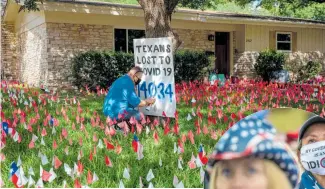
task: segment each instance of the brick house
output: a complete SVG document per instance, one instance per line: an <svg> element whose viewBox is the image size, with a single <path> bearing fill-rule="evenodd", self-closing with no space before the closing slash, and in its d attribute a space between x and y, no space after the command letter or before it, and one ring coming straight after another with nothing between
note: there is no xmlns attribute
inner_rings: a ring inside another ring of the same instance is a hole
<svg viewBox="0 0 325 189"><path fill-rule="evenodd" d="M37 86L44 84L52 88L69 86L73 80L71 76L71 58L78 52L96 49L101 50L110 50L132 52L132 39L144 36L144 23L143 12L140 6L78 0L73 1L65 0L45 2L38 12L18 12L19 6L13 0L9 0L6 5L3 16L1 37L2 47L1 62L5 79L13 79ZM312 59L317 59L322 62L324 70L322 74L325 74L325 22L310 20L277 17L231 14L183 9L179 9L173 14L172 26L180 36L183 43L180 48L184 49L203 50L214 54L216 58L215 67L224 74L235 75L242 77L251 77L255 75L253 65L259 51L269 48L280 50L289 53L291 58Z"/></svg>

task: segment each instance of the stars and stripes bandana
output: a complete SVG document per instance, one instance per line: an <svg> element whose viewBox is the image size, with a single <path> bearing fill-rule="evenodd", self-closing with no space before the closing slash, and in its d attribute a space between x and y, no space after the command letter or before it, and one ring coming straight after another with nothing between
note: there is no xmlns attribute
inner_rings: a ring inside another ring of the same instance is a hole
<svg viewBox="0 0 325 189"><path fill-rule="evenodd" d="M298 183L298 165L293 156L287 147L282 143L275 140L275 136L276 132L275 128L265 119L260 119L256 116L250 116L241 120L235 124L223 135L215 146L214 151L210 157L208 164L207 171L210 172L217 161L222 160L229 160L244 157L254 157L268 160L272 161L282 169L286 173L287 177L291 184L294 189Z"/></svg>
<svg viewBox="0 0 325 189"><path fill-rule="evenodd" d="M270 111L271 110L266 109L268 110L261 110L257 112L256 112L253 114L247 116L247 118L252 117L260 119L264 119L269 115Z"/></svg>
<svg viewBox="0 0 325 189"><path fill-rule="evenodd" d="M301 179L299 186L299 189L324 189L316 180L310 172L306 171L302 174Z"/></svg>

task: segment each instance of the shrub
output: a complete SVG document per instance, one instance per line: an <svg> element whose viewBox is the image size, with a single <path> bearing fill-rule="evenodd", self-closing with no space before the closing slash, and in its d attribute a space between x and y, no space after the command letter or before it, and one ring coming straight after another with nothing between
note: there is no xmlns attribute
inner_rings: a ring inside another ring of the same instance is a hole
<svg viewBox="0 0 325 189"><path fill-rule="evenodd" d="M200 51L196 51L182 50L177 52L175 55L174 61L175 77L175 82L180 83L178 82L185 81L190 81L203 79L207 66L208 68L210 63L209 56L205 54L207 53Z"/></svg>
<svg viewBox="0 0 325 189"><path fill-rule="evenodd" d="M257 57L257 62L254 66L255 69L257 74L262 77L264 81L269 81L273 79L275 79L273 73L273 72L283 70L283 67L286 60L286 55L283 53L277 52L274 50L267 50L260 52L258 58Z"/></svg>
<svg viewBox="0 0 325 189"><path fill-rule="evenodd" d="M102 51L104 52L96 51L90 51L88 52L82 53L77 56L73 59L73 75L75 79L74 84L79 87L83 87L88 86L92 91L97 87L95 86L100 86L101 88L105 88L113 82L115 78L120 76L133 66L133 55L124 53L114 52L110 52Z"/></svg>
<svg viewBox="0 0 325 189"><path fill-rule="evenodd" d="M289 71L292 75L291 76L291 80L294 82L298 82L299 71L302 69L303 69L304 64L304 60L302 60L302 59L298 57L299 58L294 58L293 60L287 61L286 62L284 66L285 69Z"/></svg>
<svg viewBox="0 0 325 189"><path fill-rule="evenodd" d="M300 69L298 77L299 82L300 81L305 81L314 78L321 72L322 68L322 66L320 62L316 61L310 61Z"/></svg>
<svg viewBox="0 0 325 189"><path fill-rule="evenodd" d="M88 86L90 90L95 90L97 85L103 88L111 85L117 78L128 72L134 65L134 55L129 53L114 52L102 51L89 51L87 52L81 53L72 60L73 66L72 72L75 79L74 84L80 88ZM209 66L209 57L204 52L190 51L187 50L183 51L178 51L175 55L174 61L175 77L175 82L188 81L192 81L203 77L205 68Z"/></svg>

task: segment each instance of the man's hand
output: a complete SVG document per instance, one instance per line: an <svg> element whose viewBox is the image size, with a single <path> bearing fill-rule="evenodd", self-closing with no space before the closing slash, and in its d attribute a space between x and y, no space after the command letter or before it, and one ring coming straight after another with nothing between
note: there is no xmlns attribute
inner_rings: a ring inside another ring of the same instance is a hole
<svg viewBox="0 0 325 189"><path fill-rule="evenodd" d="M153 98L147 98L149 99L141 100L141 101L139 105L137 106L140 107L150 106L154 104L156 100Z"/></svg>
<svg viewBox="0 0 325 189"><path fill-rule="evenodd" d="M155 98L148 98L150 99L146 99L147 105L150 106L154 104L156 100Z"/></svg>

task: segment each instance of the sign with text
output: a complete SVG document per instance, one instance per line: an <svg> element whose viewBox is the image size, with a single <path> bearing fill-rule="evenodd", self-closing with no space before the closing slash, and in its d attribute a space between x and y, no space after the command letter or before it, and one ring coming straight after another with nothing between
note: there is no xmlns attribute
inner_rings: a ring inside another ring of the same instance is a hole
<svg viewBox="0 0 325 189"><path fill-rule="evenodd" d="M173 55L172 42L171 38L145 38L141 39L134 39L134 50L135 66L139 66L143 71L143 75L141 83L138 86L138 96L142 99L153 97L157 100L154 105L150 107L142 108L141 110L145 115L162 116L164 111L167 117L174 117L176 109L175 85L174 74Z"/></svg>

